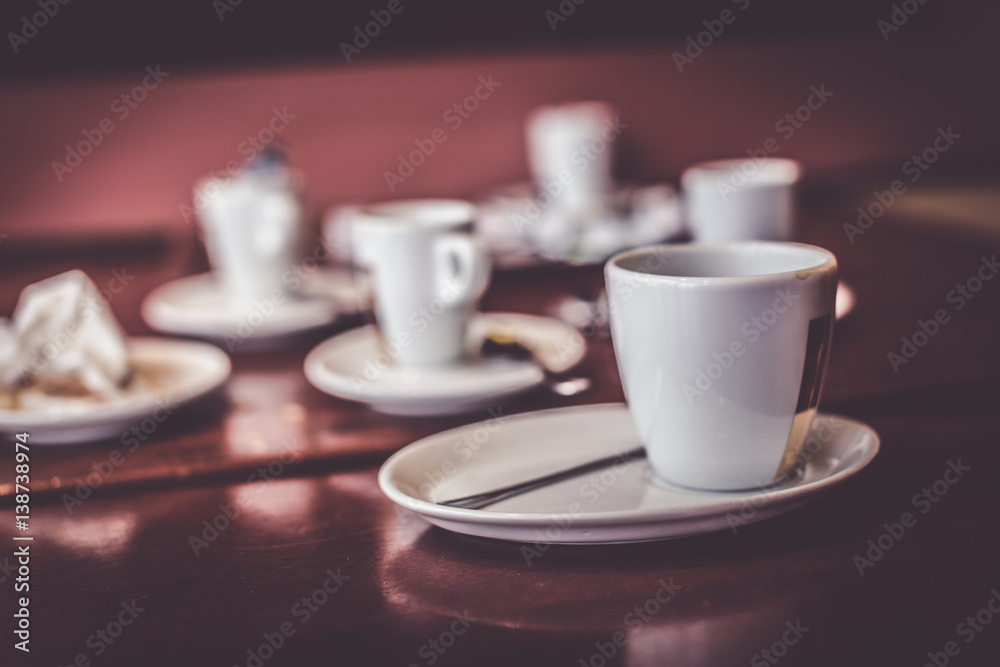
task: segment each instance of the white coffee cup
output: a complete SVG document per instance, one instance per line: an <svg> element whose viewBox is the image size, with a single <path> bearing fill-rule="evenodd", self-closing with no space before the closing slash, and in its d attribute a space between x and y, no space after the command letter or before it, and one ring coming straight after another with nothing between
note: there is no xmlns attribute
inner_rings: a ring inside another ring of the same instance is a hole
<svg viewBox="0 0 1000 667"><path fill-rule="evenodd" d="M476 212L475 205L464 201L443 199L417 199L385 202L362 207L355 213L352 225L352 243L355 263L371 272L376 321L385 348L399 365L422 366L449 364L459 361L465 352L467 325L476 303L488 284L490 263L487 255L470 234Z"/></svg>
<svg viewBox="0 0 1000 667"><path fill-rule="evenodd" d="M616 356L628 404L653 469L665 481L687 487L711 490L738 490L767 486L794 470L818 403L819 392L832 335L838 266L832 253L819 247L787 242L738 242L714 245L662 245L628 251L613 257L606 266L611 327Z"/></svg>
<svg viewBox="0 0 1000 667"><path fill-rule="evenodd" d="M615 141L619 131L614 122L615 114L613 107L603 102L576 102L536 108L528 116L526 122L527 149L530 168L537 190L547 192L554 189L560 192L547 207L576 209L594 205L601 202L613 188L612 167Z"/></svg>
<svg viewBox="0 0 1000 667"><path fill-rule="evenodd" d="M200 181L194 189L194 199L209 259L215 276L224 292L239 300L251 301L289 293L287 281L283 279L298 259L303 223L303 209L297 176L282 168L249 169L237 176L227 179L212 177Z"/></svg>
<svg viewBox="0 0 1000 667"><path fill-rule="evenodd" d="M801 165L793 160L774 158L748 158L705 162L694 165L685 170L681 179L687 224L696 241L712 243L745 240L787 240L793 237L795 211L794 190L801 173Z"/></svg>

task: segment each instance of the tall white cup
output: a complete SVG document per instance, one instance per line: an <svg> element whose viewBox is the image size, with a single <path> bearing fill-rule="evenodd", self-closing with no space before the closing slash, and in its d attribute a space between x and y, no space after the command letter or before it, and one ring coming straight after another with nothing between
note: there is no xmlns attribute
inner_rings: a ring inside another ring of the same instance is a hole
<svg viewBox="0 0 1000 667"><path fill-rule="evenodd" d="M820 387L832 336L837 278L837 264L833 254L819 247L787 242L740 242L716 245L662 245L627 251L609 260L606 271L613 342L628 405L655 473L666 481L687 487L712 490L736 490L767 486L794 470L818 404Z"/></svg>
<svg viewBox="0 0 1000 667"><path fill-rule="evenodd" d="M208 178L195 185L194 199L212 269L223 290L234 298L249 301L271 297L276 292L283 294L288 293L288 285L282 279L297 261L302 230L303 210L298 179L285 169L250 169L230 179Z"/></svg>
<svg viewBox="0 0 1000 667"><path fill-rule="evenodd" d="M614 146L619 130L615 123L616 114L610 105L602 102L578 102L537 108L528 115L526 122L527 149L531 173L539 191L547 191L557 187L562 193L550 204L557 207L574 209L600 204L614 186L612 173Z"/></svg>
<svg viewBox="0 0 1000 667"><path fill-rule="evenodd" d="M686 221L695 241L712 243L745 240L787 240L793 237L795 211L794 190L801 173L801 167L797 161L775 158L748 158L705 162L694 165L685 170L681 177Z"/></svg>
<svg viewBox="0 0 1000 667"><path fill-rule="evenodd" d="M385 347L398 364L412 366L442 365L457 362L465 352L467 325L477 301L488 284L490 264L486 254L470 234L476 211L474 205L465 201L441 199L417 199L386 202L363 207L355 214L352 224L352 241L355 263L371 272L376 321Z"/></svg>

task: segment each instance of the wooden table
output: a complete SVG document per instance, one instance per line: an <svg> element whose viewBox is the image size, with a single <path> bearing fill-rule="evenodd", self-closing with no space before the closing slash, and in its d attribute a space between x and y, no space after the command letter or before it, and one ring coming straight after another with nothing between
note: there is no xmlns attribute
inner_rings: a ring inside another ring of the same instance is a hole
<svg viewBox="0 0 1000 667"><path fill-rule="evenodd" d="M375 486L378 466L390 453L422 436L487 417L484 413L444 419L390 418L327 396L307 385L300 368L312 341L273 354L237 356L226 394L168 420L79 503L66 502L76 483L123 446L117 442L32 449L31 635L31 658L10 647L16 562L11 498L1 507L0 588L4 665L312 665L643 665L648 664L921 665L935 657L960 666L995 664L1000 651L1000 617L988 608L1000 609L1000 498L997 400L1000 396L1000 281L988 282L959 311L947 295L1000 249L979 240L877 224L850 243L840 225L851 217L835 209L811 212L802 238L832 249L858 298L857 309L837 327L822 408L868 421L882 435L882 451L869 469L804 509L765 522L694 538L630 545L552 547L528 565L518 545L447 533L390 504ZM9 314L21 286L70 267L83 266L101 286L114 269L135 275L111 304L131 334L148 333L138 316L140 300L155 284L205 268L191 238L164 246L153 243L96 249L21 248L4 241L0 309ZM546 268L497 274L483 308L545 314L563 294L602 284L599 268ZM595 334L581 371L594 379L594 389L570 400L538 391L502 407L508 413L573 404L623 400L610 341ZM941 307L951 319L909 362L894 370L886 357ZM13 447L5 443L0 484L12 482ZM905 511L915 518L900 536L897 525Z"/></svg>

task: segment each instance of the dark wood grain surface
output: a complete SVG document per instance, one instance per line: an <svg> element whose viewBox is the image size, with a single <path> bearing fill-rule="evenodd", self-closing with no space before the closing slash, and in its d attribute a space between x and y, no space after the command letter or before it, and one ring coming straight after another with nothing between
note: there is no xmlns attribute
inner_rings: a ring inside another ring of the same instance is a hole
<svg viewBox="0 0 1000 667"><path fill-rule="evenodd" d="M312 340L275 353L235 356L233 376L222 394L169 420L81 503L66 503L64 494L122 443L33 448L31 599L31 658L12 650L13 506L8 497L0 511L0 601L4 664L185 665L599 665L776 664L789 665L922 665L955 641L951 665L988 665L1000 654L1000 617L988 611L968 625L1000 587L998 400L1000 396L1000 280L989 282L960 310L946 300L949 291L968 280L999 249L978 239L878 224L850 244L842 228L843 212L832 208L807 215L802 239L831 248L858 298L856 310L837 326L822 408L865 420L880 432L884 449L869 469L804 509L738 530L648 544L551 548L528 564L518 544L459 536L430 526L386 500L375 485L378 466L388 455L421 436L487 417L483 414L437 419L392 418L325 395L308 385L300 369ZM131 334L149 334L138 316L141 299L155 284L205 268L191 238L97 250L18 252L4 245L0 311L9 312L23 284L80 265L101 285L115 268L136 275L111 305ZM483 308L545 314L565 294L601 287L600 268L550 267L497 274ZM591 391L569 400L539 390L502 406L506 413L623 399L609 338L594 334L580 371L595 380ZM941 307L951 319L908 363L894 371L886 357ZM869 567L858 562L898 522L905 511L916 519ZM247 480L283 456L287 457L272 481ZM12 481L10 445L5 443L0 485ZM951 466L962 466L963 476L945 487L935 484Z"/></svg>

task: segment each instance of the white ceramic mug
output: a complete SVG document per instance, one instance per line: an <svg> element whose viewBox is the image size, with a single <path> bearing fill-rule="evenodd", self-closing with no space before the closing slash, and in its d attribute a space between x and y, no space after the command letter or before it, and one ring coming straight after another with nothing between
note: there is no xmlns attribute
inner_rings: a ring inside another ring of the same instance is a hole
<svg viewBox="0 0 1000 667"><path fill-rule="evenodd" d="M681 179L687 224L695 241L712 243L744 240L787 240L793 237L795 212L794 189L802 171L798 162L786 159L749 157L745 159L722 160L699 163L685 170Z"/></svg>
<svg viewBox="0 0 1000 667"><path fill-rule="evenodd" d="M230 179L208 178L195 185L194 200L212 270L224 292L238 299L251 301L289 292L285 276L297 261L302 232L303 210L297 178L283 169L248 170Z"/></svg>
<svg viewBox="0 0 1000 667"><path fill-rule="evenodd" d="M370 272L376 319L383 345L398 364L412 366L442 365L456 362L465 354L467 325L476 303L488 284L490 263L487 255L470 234L476 211L475 206L465 201L441 199L417 199L385 202L362 207L355 213L352 225L352 243L355 262Z"/></svg>
<svg viewBox="0 0 1000 667"><path fill-rule="evenodd" d="M615 141L620 131L615 122L615 112L611 106L602 102L578 102L536 108L528 116L526 122L527 149L531 171L536 187L541 192L560 191L550 206L560 208L581 208L599 203L613 188L612 166Z"/></svg>
<svg viewBox="0 0 1000 667"><path fill-rule="evenodd" d="M611 326L616 357L628 404L655 473L669 482L697 489L736 490L767 486L793 471L817 406L821 382L832 335L837 278L837 262L829 250L790 242L738 242L718 245L662 245L628 251L613 257L606 266Z"/></svg>

